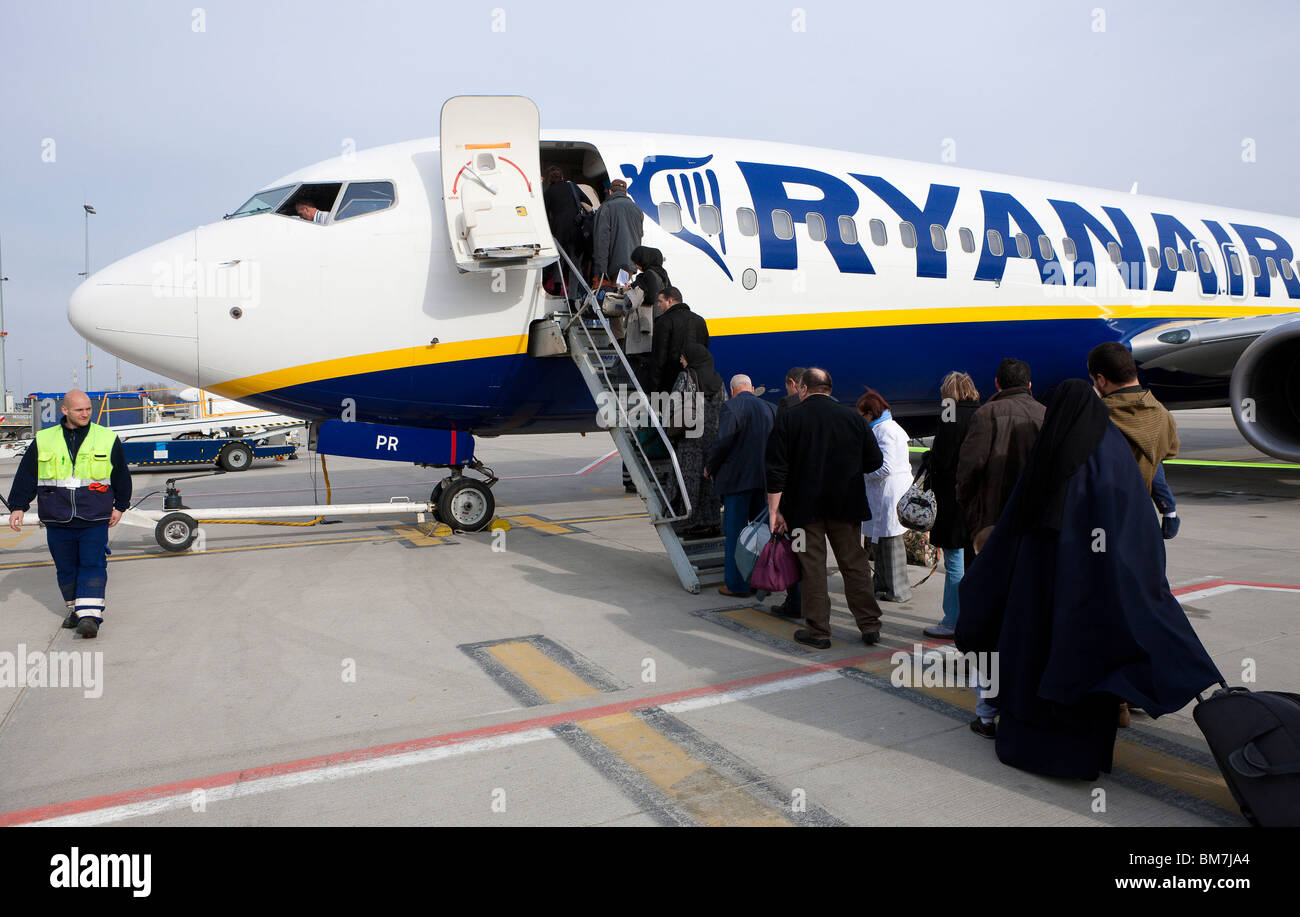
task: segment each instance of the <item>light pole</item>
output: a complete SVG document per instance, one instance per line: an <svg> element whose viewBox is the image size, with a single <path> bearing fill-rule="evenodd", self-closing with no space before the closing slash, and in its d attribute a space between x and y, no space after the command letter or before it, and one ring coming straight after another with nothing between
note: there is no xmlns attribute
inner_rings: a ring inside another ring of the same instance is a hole
<svg viewBox="0 0 1300 917"><path fill-rule="evenodd" d="M4 329L3 294L3 283L9 279L3 275L2 264L2 254L0 254L0 409L8 411L6 368L5 361L5 348L7 333Z"/></svg>
<svg viewBox="0 0 1300 917"><path fill-rule="evenodd" d="M23 381L23 358L18 358L19 388L19 394L23 394L25 399L26 392L25 391L25 387Z"/></svg>
<svg viewBox="0 0 1300 917"><path fill-rule="evenodd" d="M85 271L80 275L89 278L89 249L88 232L89 216L96 213L94 207L88 204L82 204L85 212ZM93 367L90 341L86 340L86 390L90 391L92 387L91 376L91 371Z"/></svg>

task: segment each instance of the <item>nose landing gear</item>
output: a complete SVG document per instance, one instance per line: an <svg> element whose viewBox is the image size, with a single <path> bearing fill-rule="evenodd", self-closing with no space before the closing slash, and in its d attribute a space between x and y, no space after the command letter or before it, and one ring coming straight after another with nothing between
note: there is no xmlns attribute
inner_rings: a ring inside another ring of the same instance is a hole
<svg viewBox="0 0 1300 917"><path fill-rule="evenodd" d="M437 520L457 531L472 532L481 531L491 523L495 512L495 499L490 488L499 480L491 469L475 459L466 466L452 466L450 475L436 485L430 496L430 503L435 507ZM486 482L465 476L464 472L467 467L487 477Z"/></svg>

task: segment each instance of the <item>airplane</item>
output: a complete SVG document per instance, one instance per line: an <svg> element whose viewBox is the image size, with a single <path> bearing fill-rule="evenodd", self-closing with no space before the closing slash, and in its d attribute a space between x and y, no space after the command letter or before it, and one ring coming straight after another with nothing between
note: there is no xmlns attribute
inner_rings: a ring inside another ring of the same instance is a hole
<svg viewBox="0 0 1300 917"><path fill-rule="evenodd" d="M1244 439L1269 455L1300 462L1300 271L1297 218L1038 180L789 144L696 136L541 128L536 104L520 96L459 96L443 105L439 137L382 146L299 169L263 187L232 213L122 259L87 277L69 300L68 319L84 338L133 364L258 407L320 422L319 431L352 425L374 441L352 454L464 469L475 437L598 430L592 395L572 361L552 359L544 338L570 304L543 288L543 270L559 257L542 203L544 164L595 190L620 177L646 217L643 244L661 249L670 278L708 325L716 366L724 378L743 372L775 399L790 365L825 367L841 399L877 388L913 436L932 432L941 409L937 386L946 372L959 368L989 388L1002 357L1028 360L1040 399L1065 378L1086 377L1085 355L1101 341L1121 341L1132 348L1144 383L1171 409L1230 405ZM301 202L325 215L308 220L296 213Z"/></svg>

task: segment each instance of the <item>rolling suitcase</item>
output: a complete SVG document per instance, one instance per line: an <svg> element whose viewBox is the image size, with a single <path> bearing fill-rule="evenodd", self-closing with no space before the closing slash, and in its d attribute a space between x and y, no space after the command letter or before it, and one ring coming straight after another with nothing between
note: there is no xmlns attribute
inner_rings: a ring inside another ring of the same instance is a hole
<svg viewBox="0 0 1300 917"><path fill-rule="evenodd" d="M1226 684L1204 701L1199 698L1193 712L1194 720L1203 733L1229 789L1246 819L1255 826L1300 826L1300 694L1267 691L1253 692L1243 687L1228 688Z"/></svg>

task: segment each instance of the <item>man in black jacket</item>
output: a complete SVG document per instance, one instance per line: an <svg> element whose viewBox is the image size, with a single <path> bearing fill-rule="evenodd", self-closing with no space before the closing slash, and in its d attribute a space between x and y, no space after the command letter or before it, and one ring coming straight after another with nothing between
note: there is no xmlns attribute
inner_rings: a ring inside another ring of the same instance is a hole
<svg viewBox="0 0 1300 917"><path fill-rule="evenodd" d="M830 648L830 605L827 591L826 546L828 539L844 580L847 602L866 644L875 644L879 639L881 611L874 594L871 569L861 542L860 523L870 518L863 475L882 467L883 457L868 424L856 410L831 398L832 382L829 372L816 367L806 370L801 381L802 404L778 414L766 448L766 479L773 534L789 530L798 545L800 530L804 536L803 550L797 552L802 569L804 618L809 628L794 633L795 641L820 649Z"/></svg>
<svg viewBox="0 0 1300 917"><path fill-rule="evenodd" d="M707 347L709 343L709 334L705 320L690 310L689 306L682 301L681 291L674 286L668 286L658 295L658 312L654 320L652 338L653 342L651 366L655 391L669 391L681 370L680 358L687 344L694 342Z"/></svg>
<svg viewBox="0 0 1300 917"><path fill-rule="evenodd" d="M741 529L762 510L765 490L765 449L775 418L774 406L756 397L750 377L736 374L730 381L730 399L721 410L718 433L706 464L705 475L713 480L714 491L722 497L725 556L725 584L717 590L724 596L745 597L751 593L748 584L735 563L735 550Z"/></svg>

